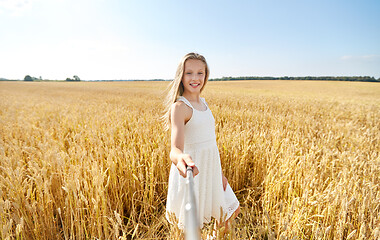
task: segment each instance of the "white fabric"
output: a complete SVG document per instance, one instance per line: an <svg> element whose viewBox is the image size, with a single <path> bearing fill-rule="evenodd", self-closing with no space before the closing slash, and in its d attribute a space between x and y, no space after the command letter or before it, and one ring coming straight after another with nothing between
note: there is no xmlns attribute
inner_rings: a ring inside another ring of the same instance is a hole
<svg viewBox="0 0 380 240"><path fill-rule="evenodd" d="M230 185L228 183L226 190L223 189L222 176L222 172L219 153L216 142L215 129L215 120L204 98L200 98L207 107L206 111L201 111L194 109L190 102L181 95L176 101L181 101L193 109L192 118L185 124L185 137L184 152L190 155L195 163L199 170L199 174L194 178L195 194L197 204L200 226L202 229L204 223L210 222L212 216L218 221L228 219L237 210L239 203ZM185 179L179 173L175 165L171 164L169 179L168 192L166 208L166 217L172 224L173 222L170 216L174 216L179 228L183 230L185 218L184 214L185 194Z"/></svg>

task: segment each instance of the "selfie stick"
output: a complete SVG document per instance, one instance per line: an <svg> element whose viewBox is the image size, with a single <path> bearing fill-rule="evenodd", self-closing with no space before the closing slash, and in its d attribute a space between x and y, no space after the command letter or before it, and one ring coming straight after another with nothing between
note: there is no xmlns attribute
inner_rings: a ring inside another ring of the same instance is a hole
<svg viewBox="0 0 380 240"><path fill-rule="evenodd" d="M188 240L200 240L200 234L198 213L196 203L194 191L193 168L188 166L187 169L186 185L185 208L185 239Z"/></svg>

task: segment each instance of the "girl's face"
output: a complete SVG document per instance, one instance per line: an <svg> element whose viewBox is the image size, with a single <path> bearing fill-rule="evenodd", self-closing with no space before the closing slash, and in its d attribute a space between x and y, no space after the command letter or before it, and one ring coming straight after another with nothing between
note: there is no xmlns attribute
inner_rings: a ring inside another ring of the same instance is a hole
<svg viewBox="0 0 380 240"><path fill-rule="evenodd" d="M206 70L205 65L201 60L193 59L187 59L185 63L184 71L182 79L182 81L184 88L184 92L193 93L200 93L200 91L203 87L206 74Z"/></svg>

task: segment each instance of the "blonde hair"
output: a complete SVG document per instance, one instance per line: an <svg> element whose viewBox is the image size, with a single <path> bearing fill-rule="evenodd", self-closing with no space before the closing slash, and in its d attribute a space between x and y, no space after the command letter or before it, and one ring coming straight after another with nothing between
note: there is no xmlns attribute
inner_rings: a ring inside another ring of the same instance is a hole
<svg viewBox="0 0 380 240"><path fill-rule="evenodd" d="M201 89L199 90L202 92L208 80L209 76L209 68L207 63L205 57L197 53L195 53L191 52L191 53L186 54L181 60L177 68L176 74L175 77L168 87L168 93L165 100L164 105L165 107L164 114L162 117L163 122L165 127L165 130L169 130L170 126L170 117L171 105L175 102L179 95L181 97L184 91L184 87L182 81L183 76L184 72L185 64L188 59L193 59L202 61L205 65L205 76L204 83Z"/></svg>

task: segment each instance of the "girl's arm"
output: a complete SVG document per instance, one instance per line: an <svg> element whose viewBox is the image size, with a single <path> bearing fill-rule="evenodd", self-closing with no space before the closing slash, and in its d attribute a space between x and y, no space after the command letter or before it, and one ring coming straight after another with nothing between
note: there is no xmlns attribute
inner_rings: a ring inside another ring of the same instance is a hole
<svg viewBox="0 0 380 240"><path fill-rule="evenodd" d="M170 158L174 165L175 164L180 174L184 177L186 177L186 170L187 166L193 167L193 175L196 176L199 172L198 168L197 168L192 160L191 156L183 153L184 145L184 139L185 123L191 118L192 114L192 110L187 107L185 103L179 102L175 102L171 107L171 113L170 117L171 121L171 147Z"/></svg>

